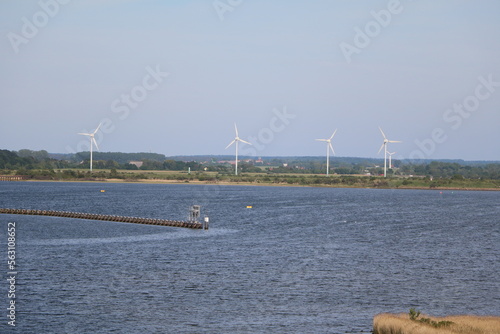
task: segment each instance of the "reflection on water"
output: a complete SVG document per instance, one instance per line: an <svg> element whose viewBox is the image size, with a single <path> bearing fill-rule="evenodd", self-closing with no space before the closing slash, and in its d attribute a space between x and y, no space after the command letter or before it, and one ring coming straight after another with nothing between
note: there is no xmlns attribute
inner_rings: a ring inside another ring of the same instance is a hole
<svg viewBox="0 0 500 334"><path fill-rule="evenodd" d="M34 240L26 242L21 242L22 245L38 245L53 246L76 245L90 245L108 243L135 243L153 241L158 241L185 238L203 238L215 236L219 236L230 233L237 233L237 230L229 229L214 229L206 231L200 231L184 230L180 228L177 230L163 233L125 236L117 237L95 238L51 239L46 239Z"/></svg>

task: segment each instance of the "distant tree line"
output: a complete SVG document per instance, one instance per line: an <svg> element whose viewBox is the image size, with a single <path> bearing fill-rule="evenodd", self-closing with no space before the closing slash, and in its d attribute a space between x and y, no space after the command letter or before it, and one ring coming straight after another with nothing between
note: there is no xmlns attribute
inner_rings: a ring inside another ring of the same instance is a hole
<svg viewBox="0 0 500 334"><path fill-rule="evenodd" d="M431 176L435 178L474 179L479 179L483 178L492 179L500 179L500 164L490 164L477 166L463 165L456 163L434 161L427 164L403 164L401 167L399 173L407 175Z"/></svg>
<svg viewBox="0 0 500 334"><path fill-rule="evenodd" d="M49 158L47 151L39 151L21 150L17 152L5 150L0 150L0 169L8 170L27 169L35 169L33 168L42 169L65 168L68 166L64 162L54 159Z"/></svg>
<svg viewBox="0 0 500 334"><path fill-rule="evenodd" d="M142 170L161 170L184 171L190 170L194 172L199 171L206 171L229 172L231 166L211 166L207 167L200 163L161 159L164 155L152 153L138 153L134 154L122 153L103 153L100 155L94 152L93 157L93 166L94 170L105 169ZM45 151L41 151L21 150L17 152L6 150L0 150L0 170L4 170L5 175L6 171L16 172L21 175L25 174L32 170L76 169L89 168L90 162L90 154L83 152L78 153L72 156L64 156L68 159L63 160L52 158L50 154ZM140 162L143 164L139 167L135 164L130 164L131 161ZM98 158L108 158L104 161ZM111 159L115 157L118 161Z"/></svg>
<svg viewBox="0 0 500 334"><path fill-rule="evenodd" d="M152 153L132 153L110 152L93 152L93 159L97 161L99 160L108 161L112 161L116 162L121 165L127 164L131 161L143 161L145 160L158 162L162 162L166 160L166 156L162 154ZM69 160L76 162L84 161L89 159L90 152L79 152L71 156L69 156Z"/></svg>

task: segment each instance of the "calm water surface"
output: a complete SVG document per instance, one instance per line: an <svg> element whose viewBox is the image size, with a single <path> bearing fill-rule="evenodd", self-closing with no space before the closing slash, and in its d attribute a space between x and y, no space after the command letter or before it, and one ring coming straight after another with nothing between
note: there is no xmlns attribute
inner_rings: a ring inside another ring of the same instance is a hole
<svg viewBox="0 0 500 334"><path fill-rule="evenodd" d="M209 231L49 217L0 215L0 246L6 254L7 222L16 222L17 244L17 325L15 329L7 325L6 255L2 267L2 299L0 333L370 333L373 315L384 312L406 312L412 306L434 315L459 314L500 315L500 192L478 192L269 187L76 183L0 182L0 207L61 210L160 218L185 219L189 205L200 204L212 221Z"/></svg>

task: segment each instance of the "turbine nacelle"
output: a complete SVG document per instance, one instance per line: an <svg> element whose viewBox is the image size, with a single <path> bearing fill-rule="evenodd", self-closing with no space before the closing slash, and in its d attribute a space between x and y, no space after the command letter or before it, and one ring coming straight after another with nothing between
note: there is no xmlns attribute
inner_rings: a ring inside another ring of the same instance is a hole
<svg viewBox="0 0 500 334"><path fill-rule="evenodd" d="M329 146L329 148L330 148L333 154L335 154L333 147L331 143L333 138L335 135L337 131L337 128L333 133L329 139L316 139L316 141L320 141L328 143L327 144L327 150Z"/></svg>
<svg viewBox="0 0 500 334"><path fill-rule="evenodd" d="M84 135L90 137L91 145L91 150L92 148L92 144L94 144L98 151L99 149L99 148L95 139L95 135L101 126L102 124L101 122L96 129L91 133L79 133L77 134Z"/></svg>
<svg viewBox="0 0 500 334"><path fill-rule="evenodd" d="M383 137L384 138L383 143L380 148L377 154L379 154L385 146L386 148L387 146L387 144L390 143L401 143L401 141L388 140L382 129L379 126L379 129Z"/></svg>
<svg viewBox="0 0 500 334"><path fill-rule="evenodd" d="M240 138L239 137L238 130L236 124L234 124L235 128L235 134L236 134L235 138L226 148L226 149L230 147L233 144L237 142L242 142L247 144L252 145L252 144Z"/></svg>

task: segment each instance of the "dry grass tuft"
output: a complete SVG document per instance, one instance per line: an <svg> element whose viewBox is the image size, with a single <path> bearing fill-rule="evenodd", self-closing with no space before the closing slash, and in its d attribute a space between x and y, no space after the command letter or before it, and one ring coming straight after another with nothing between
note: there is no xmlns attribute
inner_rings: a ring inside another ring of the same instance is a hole
<svg viewBox="0 0 500 334"><path fill-rule="evenodd" d="M407 314L379 314L374 317L373 326L373 333L376 334L500 334L500 317L474 316L465 315L455 316L440 317L422 316L436 323L444 321L452 322L452 324L447 325L437 328L429 324L423 323L419 321L411 320Z"/></svg>

